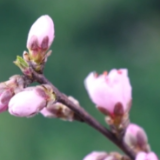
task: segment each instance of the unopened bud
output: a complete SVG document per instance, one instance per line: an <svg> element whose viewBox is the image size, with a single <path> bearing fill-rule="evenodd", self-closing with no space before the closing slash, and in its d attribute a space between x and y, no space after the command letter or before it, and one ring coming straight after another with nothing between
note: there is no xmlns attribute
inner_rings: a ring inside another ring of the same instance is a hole
<svg viewBox="0 0 160 160"><path fill-rule="evenodd" d="M83 160L105 160L105 158L106 158L108 154L105 152L99 152L93 151L95 152L92 152L86 156Z"/></svg>
<svg viewBox="0 0 160 160"><path fill-rule="evenodd" d="M124 137L124 141L128 147L129 146L131 148L133 148L136 152L141 151L147 151L149 150L148 139L146 134L144 130L142 130L144 129L135 124L131 124L127 127Z"/></svg>
<svg viewBox="0 0 160 160"><path fill-rule="evenodd" d="M103 160L124 160L124 159L124 155L119 154L121 153L115 152L110 152L106 158ZM125 159L125 160L129 160L127 159Z"/></svg>
<svg viewBox="0 0 160 160"><path fill-rule="evenodd" d="M22 117L30 117L35 115L36 114L45 107L47 103L45 95L43 98L42 93L39 92L40 90L41 89L37 90L36 87L34 88L31 87L31 89L25 89L21 92L17 93L16 95L12 97L9 103L9 113L15 116ZM43 92L43 90L40 91Z"/></svg>
<svg viewBox="0 0 160 160"><path fill-rule="evenodd" d="M57 102L55 103L51 101L50 103L49 101L47 107L41 110L40 112L44 117L53 118L60 118L64 120L71 121L72 121L76 118L78 120L75 116L74 112L69 108L65 105L61 103ZM70 100L75 104L79 104L79 102L74 98L70 96L67 98Z"/></svg>
<svg viewBox="0 0 160 160"><path fill-rule="evenodd" d="M45 58L45 53L50 47L53 41L54 37L54 25L52 19L48 15L44 15L40 17L34 22L34 23L31 27L28 36L27 43L27 47L29 50L29 52L31 60L36 61L34 62L41 63Z"/></svg>
<svg viewBox="0 0 160 160"><path fill-rule="evenodd" d="M10 100L13 96L14 94L19 92L20 91L24 88L24 81L22 77L23 76L16 75L11 77L10 78L8 81L0 83L0 112L3 112L7 110L8 108L8 104Z"/></svg>
<svg viewBox="0 0 160 160"><path fill-rule="evenodd" d="M7 110L8 108L8 103L11 98L12 98L13 94L13 92L9 89L5 89L7 90L4 90L2 94L0 96L0 112L3 112Z"/></svg>
<svg viewBox="0 0 160 160"><path fill-rule="evenodd" d="M43 109L43 111L42 109L40 113L44 116L50 118L60 118L64 120L72 121L74 116L74 114L72 110L71 110L66 106L61 103L57 103L59 102L56 103L51 105L52 106L46 106L48 107Z"/></svg>
<svg viewBox="0 0 160 160"><path fill-rule="evenodd" d="M137 155L135 160L158 160L158 159L157 155L153 152L146 153L144 152L139 152Z"/></svg>
<svg viewBox="0 0 160 160"><path fill-rule="evenodd" d="M119 160L121 159L117 159L113 156L108 156L104 159L102 160Z"/></svg>

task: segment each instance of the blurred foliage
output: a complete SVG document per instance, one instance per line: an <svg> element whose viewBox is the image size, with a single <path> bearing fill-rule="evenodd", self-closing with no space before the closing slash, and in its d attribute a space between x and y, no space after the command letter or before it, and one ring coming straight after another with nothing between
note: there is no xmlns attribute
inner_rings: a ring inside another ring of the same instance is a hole
<svg viewBox="0 0 160 160"><path fill-rule="evenodd" d="M31 25L38 17L44 14L49 14L53 19L55 24L56 36L55 40L52 46L53 54L49 59L45 69L45 74L60 90L69 95L72 95L79 100L82 106L101 122L104 124L104 116L96 110L94 106L89 99L84 87L83 82L88 73L94 70L101 72L115 68L128 68L131 81L133 88L133 106L131 112L131 120L136 123L144 127L148 134L149 140L153 150L160 156L159 148L160 144L159 136L160 134L160 117L159 119L160 108L158 108L160 97L160 75L159 71L160 65L160 1L156 0L138 0L134 1L120 0L91 0L93 1L83 0L79 1L71 0L67 1L63 0L26 0L28 1L17 0L13 1L9 0L0 0L0 59L0 80L3 81L7 80L9 76L20 73L19 69L12 63L15 59L16 55L21 55L26 48L26 41L28 32ZM71 123L62 121L57 119L47 119L39 115L33 118L20 118L14 117L6 113L2 113L0 117L0 158L6 160L80 160L88 153L94 150L104 150L106 151L117 150L117 148L96 131L84 124L76 122Z"/></svg>

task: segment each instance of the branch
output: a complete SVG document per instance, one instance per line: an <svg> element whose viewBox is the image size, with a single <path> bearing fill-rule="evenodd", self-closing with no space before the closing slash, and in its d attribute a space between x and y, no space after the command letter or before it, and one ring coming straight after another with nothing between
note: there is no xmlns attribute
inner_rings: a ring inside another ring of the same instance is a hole
<svg viewBox="0 0 160 160"><path fill-rule="evenodd" d="M98 131L115 144L127 155L133 160L135 159L135 156L133 152L124 144L122 140L117 139L117 138L113 133L103 126L95 119L84 110L84 108L79 105L75 105L72 101L70 101L66 95L62 93L49 81L48 80L43 74L39 74L36 72L31 68L34 80L41 84L48 84L52 87L55 94L58 102L60 102L68 107L75 112L75 114L79 117L85 122L92 127Z"/></svg>

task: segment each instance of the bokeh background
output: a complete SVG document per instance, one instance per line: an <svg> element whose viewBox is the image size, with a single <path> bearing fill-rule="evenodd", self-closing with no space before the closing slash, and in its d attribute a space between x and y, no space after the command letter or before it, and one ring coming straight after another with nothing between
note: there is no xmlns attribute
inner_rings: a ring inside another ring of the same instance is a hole
<svg viewBox="0 0 160 160"><path fill-rule="evenodd" d="M77 0L79 1L71 0L29 0L25 1L19 0L0 0L0 77L0 81L4 81L14 74L21 74L18 68L12 63L15 59L17 55L21 55L26 48L26 41L28 32L31 25L38 17L44 14L48 14L53 18L55 25L56 37L52 46L53 53L47 63L45 70L45 75L63 92L69 95L72 95L79 100L82 106L104 125L104 116L96 110L94 106L91 102L85 90L83 82L88 73L92 71L102 72L114 68L128 68L132 86L133 86L133 104L130 115L132 121L144 127L148 134L149 140L153 150L160 156L159 146L160 148L160 105L160 9L160 0L134 0L130 1L126 0ZM85 155L94 150L106 150L104 151L118 150L115 146L96 131L83 123L75 122L71 123L62 121L58 119L48 119L38 115L32 118L22 118L14 117L5 112L0 115L0 159L9 160L81 160Z"/></svg>

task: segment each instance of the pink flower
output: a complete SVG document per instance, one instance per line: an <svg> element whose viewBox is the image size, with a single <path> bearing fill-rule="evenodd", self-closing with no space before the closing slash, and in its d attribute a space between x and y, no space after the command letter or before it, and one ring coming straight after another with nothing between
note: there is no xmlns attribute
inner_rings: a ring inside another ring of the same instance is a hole
<svg viewBox="0 0 160 160"><path fill-rule="evenodd" d="M147 153L143 152L139 152L136 157L136 160L158 160L158 159L157 155L153 152Z"/></svg>
<svg viewBox="0 0 160 160"><path fill-rule="evenodd" d="M47 102L46 101L45 97L43 97L41 93L37 92L39 91L35 89L31 89L29 90L25 90L16 94L13 98L12 97L9 103L9 113L15 116L22 117L28 117L32 116L36 114L45 107Z"/></svg>
<svg viewBox="0 0 160 160"><path fill-rule="evenodd" d="M96 73L90 73L85 80L85 86L91 99L103 113L113 116L117 114L123 114L129 110L130 108L132 97L132 88L129 81L127 69L123 69L115 70L117 69L112 69L107 75L107 72L104 72L104 74L98 76Z"/></svg>
<svg viewBox="0 0 160 160"><path fill-rule="evenodd" d="M27 46L28 49L31 50L47 50L51 45L53 41L54 37L54 25L52 20L50 16L46 15L42 15L44 16L39 17L34 23L31 27L28 35Z"/></svg>
<svg viewBox="0 0 160 160"><path fill-rule="evenodd" d="M124 137L124 142L129 146L132 148L136 148L135 149L137 148L139 151L139 149L142 150L146 150L146 149L148 146L148 139L146 134L144 130L142 130L144 129L135 124L129 124L129 125L126 130Z"/></svg>
<svg viewBox="0 0 160 160"><path fill-rule="evenodd" d="M105 152L99 152L93 151L95 152L92 152L86 156L83 160L103 160L107 157L107 153Z"/></svg>

